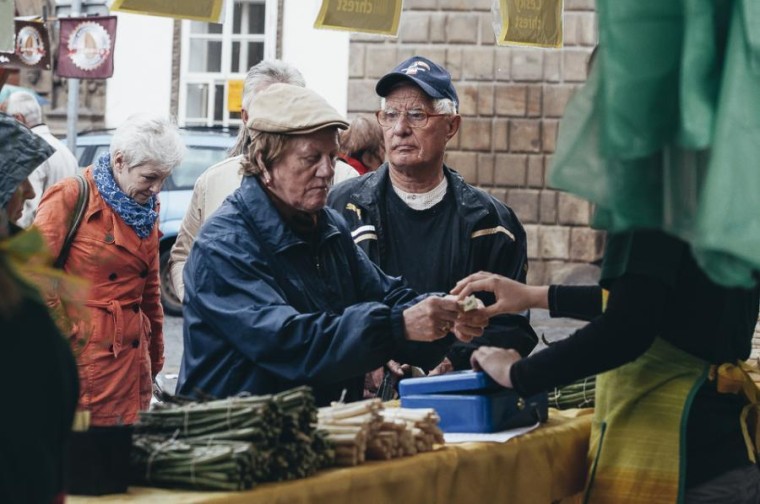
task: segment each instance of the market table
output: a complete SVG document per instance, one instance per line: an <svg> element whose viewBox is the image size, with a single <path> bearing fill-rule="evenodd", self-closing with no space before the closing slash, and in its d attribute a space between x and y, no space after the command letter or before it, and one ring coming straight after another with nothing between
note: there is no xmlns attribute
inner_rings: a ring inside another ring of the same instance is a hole
<svg viewBox="0 0 760 504"><path fill-rule="evenodd" d="M356 467L325 470L309 478L287 482L263 484L251 490L236 492L199 492L153 488L131 487L128 493L97 497L70 496L66 501L70 504L152 503L183 504L203 503L310 504L314 503L349 504L454 503L499 502L537 504L557 502L582 492L586 469L586 460L591 420L590 410L573 410L566 412L551 411L549 420L536 430L504 443L476 443L450 444L433 452L387 461L372 461Z"/></svg>

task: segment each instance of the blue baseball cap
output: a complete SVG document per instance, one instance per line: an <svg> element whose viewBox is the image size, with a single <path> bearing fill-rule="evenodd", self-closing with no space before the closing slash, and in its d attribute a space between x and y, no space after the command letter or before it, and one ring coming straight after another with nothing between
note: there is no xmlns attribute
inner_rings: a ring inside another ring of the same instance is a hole
<svg viewBox="0 0 760 504"><path fill-rule="evenodd" d="M430 97L436 99L446 98L452 100L458 106L458 97L449 73L446 69L430 60L420 56L414 56L401 63L392 71L381 78L376 85L376 93L382 97L387 96L393 86L399 82L405 80L417 85Z"/></svg>

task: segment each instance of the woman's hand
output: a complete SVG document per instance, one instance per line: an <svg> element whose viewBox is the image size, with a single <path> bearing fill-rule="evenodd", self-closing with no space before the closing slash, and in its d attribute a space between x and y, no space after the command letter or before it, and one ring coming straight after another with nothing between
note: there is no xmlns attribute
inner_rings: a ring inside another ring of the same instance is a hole
<svg viewBox="0 0 760 504"><path fill-rule="evenodd" d="M477 371L483 371L491 377L495 381L505 387L512 388L512 384L510 376L510 371L513 364L521 359L520 355L516 350L494 347L480 347L474 351L470 358L470 362L473 369Z"/></svg>
<svg viewBox="0 0 760 504"><path fill-rule="evenodd" d="M482 310L490 317L505 313L518 313L530 308L548 308L548 286L529 286L511 279L496 274L485 272L478 272L460 280L452 290L450 294L458 296L461 301L469 295L478 292L492 292L496 298L495 303Z"/></svg>

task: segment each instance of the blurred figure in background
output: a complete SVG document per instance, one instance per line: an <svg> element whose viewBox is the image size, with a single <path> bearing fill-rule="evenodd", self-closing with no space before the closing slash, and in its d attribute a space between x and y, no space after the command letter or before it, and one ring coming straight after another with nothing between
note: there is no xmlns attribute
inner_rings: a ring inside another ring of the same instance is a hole
<svg viewBox="0 0 760 504"><path fill-rule="evenodd" d="M304 87L306 82L300 72L291 65L279 60L265 60L250 68L245 80L241 116L243 123L240 129L237 141L230 153L231 157L207 169L196 181L190 202L178 233L175 243L172 248L170 266L172 283L179 303L184 300L183 269L198 232L205 221L219 207L226 197L233 193L240 185L242 179L241 162L246 154L250 143L250 137L245 125L251 112L251 104L255 95L275 83L287 83Z"/></svg>
<svg viewBox="0 0 760 504"><path fill-rule="evenodd" d="M375 118L368 118L364 116L358 116L351 123L348 129L340 133L340 159L347 163L361 175L378 169L385 159L385 149L382 129Z"/></svg>
<svg viewBox="0 0 760 504"><path fill-rule="evenodd" d="M5 406L0 422L0 503L59 503L64 501L64 462L78 395L78 382L75 362L68 344L59 332L39 294L22 272L38 254L43 254L44 245L37 232L23 232L13 224L14 217L20 213L25 199L35 195L26 177L55 152L47 143L10 117L0 114L0 293L0 340L3 350L0 354L0 381L6 385L3 395Z"/></svg>
<svg viewBox="0 0 760 504"><path fill-rule="evenodd" d="M22 216L16 223L23 228L31 225L41 198L44 192L50 187L62 179L76 174L78 166L77 160L65 144L53 135L48 127L44 122L42 111L37 99L31 94L20 90L10 95L6 102L6 112L28 127L37 135L43 139L55 149L55 153L34 170L29 178L36 195L25 202Z"/></svg>
<svg viewBox="0 0 760 504"><path fill-rule="evenodd" d="M90 411L91 425L133 424L137 419L139 411L148 408L152 392L152 380L163 366L163 311L160 304L159 279L158 226L159 204L157 196L165 180L182 159L185 148L176 125L165 119L133 115L115 131L108 153L101 156L94 165L84 170L83 175L89 188L86 210L63 266L64 271L88 280L91 285L85 302L88 317L83 319L63 308L57 292L49 292L49 304L54 311L68 316L65 333L76 351L80 377L79 408ZM50 188L42 198L34 223L42 233L54 255L60 255L80 192L77 180L71 177Z"/></svg>

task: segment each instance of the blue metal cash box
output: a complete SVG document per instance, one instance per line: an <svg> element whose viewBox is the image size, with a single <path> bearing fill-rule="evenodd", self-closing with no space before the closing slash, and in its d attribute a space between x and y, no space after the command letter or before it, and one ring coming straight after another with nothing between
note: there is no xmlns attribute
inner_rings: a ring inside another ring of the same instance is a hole
<svg viewBox="0 0 760 504"><path fill-rule="evenodd" d="M399 392L402 408L434 408L440 417L440 427L445 432L471 432L480 433L497 432L513 428L532 425L539 421L546 421L548 413L548 398L545 392L525 399L520 397L513 390L504 388L495 382L485 373L472 371L460 371L436 376L405 379L399 382Z"/></svg>

